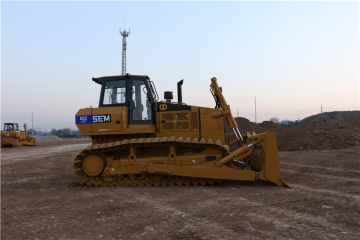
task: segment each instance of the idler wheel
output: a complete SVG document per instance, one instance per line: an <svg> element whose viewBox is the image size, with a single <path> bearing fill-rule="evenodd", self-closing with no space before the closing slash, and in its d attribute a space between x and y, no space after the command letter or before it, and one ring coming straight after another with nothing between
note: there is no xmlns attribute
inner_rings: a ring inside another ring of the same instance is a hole
<svg viewBox="0 0 360 240"><path fill-rule="evenodd" d="M83 170L88 176L92 176L93 177L97 176L102 173L105 167L105 163L104 159L99 156L95 155L88 155L84 160L82 164Z"/></svg>

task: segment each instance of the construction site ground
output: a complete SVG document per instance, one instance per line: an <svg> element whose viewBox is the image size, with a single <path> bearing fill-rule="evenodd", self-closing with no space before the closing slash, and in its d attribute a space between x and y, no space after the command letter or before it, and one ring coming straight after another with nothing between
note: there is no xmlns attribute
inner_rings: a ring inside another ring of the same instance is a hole
<svg viewBox="0 0 360 240"><path fill-rule="evenodd" d="M357 139L344 146L336 147L322 145L321 149L315 149L310 143L311 150L307 150L306 145L302 145L302 149L297 148L279 152L281 172L284 179L291 185L292 189L261 181L250 182L228 181L211 186L117 187L96 188L79 185L70 166L73 162L72 155L90 144L90 140L68 140L53 142L39 142L38 147L5 148L1 150L1 239L8 239L236 239L360 239L360 147ZM324 130L320 129L314 136L321 137ZM331 134L327 132L324 136L324 142ZM314 144L320 140L311 139ZM292 139L291 146L297 146Z"/></svg>

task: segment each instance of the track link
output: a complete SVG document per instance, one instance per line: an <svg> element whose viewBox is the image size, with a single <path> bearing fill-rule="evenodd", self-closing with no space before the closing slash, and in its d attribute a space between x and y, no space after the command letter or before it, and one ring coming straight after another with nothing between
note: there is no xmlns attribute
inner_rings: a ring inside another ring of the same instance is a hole
<svg viewBox="0 0 360 240"><path fill-rule="evenodd" d="M161 180L153 180L151 176L144 178L139 176L134 178L127 177L115 179L110 182L105 181L99 177L93 178L87 178L86 185L90 187L92 186L99 187L99 186L104 187L108 186L111 187L118 186L122 186L126 187L131 186L175 186L175 185L180 186L184 185L187 186L193 185L195 186L200 185L204 185L203 186L207 184L212 185L216 182L220 183L223 181L220 179L216 179L194 178L189 178L178 176L172 176L172 178L165 178ZM166 176L165 174L161 176Z"/></svg>
<svg viewBox="0 0 360 240"><path fill-rule="evenodd" d="M74 176L79 178L80 184L85 184L88 186L102 187L111 186L109 187L118 186L172 186L176 185L180 186L199 185L212 185L216 182L221 183L222 179L194 178L162 174L131 174L133 173L109 176L108 173L111 164L109 160L101 175L94 177L88 176L83 172L82 165L83 160L88 156L92 154L98 155L104 159L114 159L114 155L106 158L104 154L132 148L161 147L178 146L182 146L195 149L199 147L203 148L212 148L220 150L222 155L224 156L228 155L230 148L229 146L223 144L220 140L204 139L200 139L200 141L195 138L194 139L178 137L164 137L160 138L138 138L128 139L120 141L93 145L89 145L86 149L79 150L79 154L73 156L74 162L72 167L75 171Z"/></svg>

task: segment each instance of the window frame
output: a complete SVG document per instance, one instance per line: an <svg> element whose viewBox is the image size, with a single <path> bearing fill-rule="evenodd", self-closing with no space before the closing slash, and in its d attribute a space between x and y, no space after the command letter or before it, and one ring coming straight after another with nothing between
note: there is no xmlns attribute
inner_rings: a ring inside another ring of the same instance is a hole
<svg viewBox="0 0 360 240"><path fill-rule="evenodd" d="M126 105L128 100L127 91L128 91L127 87L127 83L126 79L110 79L106 81L105 81L102 87L101 93L101 97L100 102L103 107L122 106ZM104 104L104 100L106 87L106 83L108 82L112 82L114 81L124 81L125 83L125 101L124 103L110 104Z"/></svg>

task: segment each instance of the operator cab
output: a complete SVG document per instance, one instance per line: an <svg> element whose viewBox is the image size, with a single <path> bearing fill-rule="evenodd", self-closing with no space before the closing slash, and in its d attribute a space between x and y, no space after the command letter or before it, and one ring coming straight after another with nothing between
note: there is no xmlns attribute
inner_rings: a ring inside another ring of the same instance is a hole
<svg viewBox="0 0 360 240"><path fill-rule="evenodd" d="M4 131L18 131L18 124L16 123L4 123Z"/></svg>
<svg viewBox="0 0 360 240"><path fill-rule="evenodd" d="M155 124L155 109L154 105L158 98L158 97L154 84L148 76L133 75L127 74L125 75L96 78L92 78L95 82L102 85L102 88L99 103L99 108L108 107L128 107L128 119L129 125L145 124Z"/></svg>

